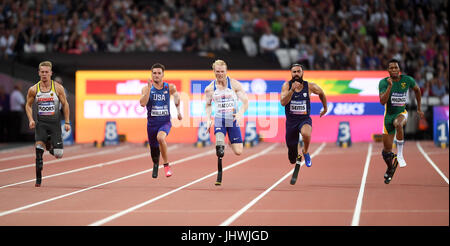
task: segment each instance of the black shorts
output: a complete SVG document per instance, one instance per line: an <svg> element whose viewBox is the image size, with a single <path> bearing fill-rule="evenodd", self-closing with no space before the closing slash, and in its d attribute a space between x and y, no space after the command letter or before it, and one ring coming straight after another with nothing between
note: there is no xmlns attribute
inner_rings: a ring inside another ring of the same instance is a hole
<svg viewBox="0 0 450 246"><path fill-rule="evenodd" d="M50 135L51 142L54 148L61 149L63 148L62 133L61 126L59 122L58 121L54 122L45 122L39 121L41 122L36 122L35 131L35 141L41 141L45 143Z"/></svg>
<svg viewBox="0 0 450 246"><path fill-rule="evenodd" d="M303 125L307 124L312 126L312 119L308 116L303 119L297 120L286 120L286 134L285 138L287 146L291 146L296 145L299 143L299 137L300 131Z"/></svg>

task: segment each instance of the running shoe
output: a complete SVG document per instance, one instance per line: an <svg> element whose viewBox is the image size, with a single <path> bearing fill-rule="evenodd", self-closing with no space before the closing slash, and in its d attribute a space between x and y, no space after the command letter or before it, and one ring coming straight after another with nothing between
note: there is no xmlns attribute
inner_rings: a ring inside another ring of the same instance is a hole
<svg viewBox="0 0 450 246"><path fill-rule="evenodd" d="M170 168L168 164L165 164L164 167L165 172L165 176L168 177L172 176L172 170L171 172Z"/></svg>
<svg viewBox="0 0 450 246"><path fill-rule="evenodd" d="M311 159L309 153L305 153L304 156L305 160L305 164L307 167L311 167L312 163L311 164Z"/></svg>
<svg viewBox="0 0 450 246"><path fill-rule="evenodd" d="M407 166L407 165L403 157L404 156L397 156L397 160L400 168L401 167L402 168Z"/></svg>

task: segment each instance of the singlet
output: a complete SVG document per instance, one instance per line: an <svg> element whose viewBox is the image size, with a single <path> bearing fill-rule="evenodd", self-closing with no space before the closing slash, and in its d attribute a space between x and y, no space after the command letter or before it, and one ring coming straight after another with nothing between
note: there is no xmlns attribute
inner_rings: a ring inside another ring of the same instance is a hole
<svg viewBox="0 0 450 246"><path fill-rule="evenodd" d="M37 101L37 120L40 121L52 122L59 121L60 113L59 106L60 102L56 92L55 86L55 82L51 79L51 89L47 92L43 92L40 87L41 81L37 82L37 92L35 98L36 103Z"/></svg>
<svg viewBox="0 0 450 246"><path fill-rule="evenodd" d="M229 77L227 77L227 84L225 89L217 89L216 84L216 80L213 81L214 85L214 91L212 99L215 103L216 106L215 119L222 119L233 120L233 114L237 112L238 102L237 96L235 92L231 86L231 82Z"/></svg>
<svg viewBox="0 0 450 246"><path fill-rule="evenodd" d="M299 92L294 91L294 92L289 103L285 106L285 112L286 118L287 120L304 119L310 116L310 101L309 92L308 90L309 86L307 81L304 81L302 90ZM289 84L289 90L292 86L292 83Z"/></svg>
<svg viewBox="0 0 450 246"><path fill-rule="evenodd" d="M163 122L170 121L170 97L169 84L164 81L162 89L157 89L152 85L150 92L149 100L146 106L147 110L147 116L148 122Z"/></svg>
<svg viewBox="0 0 450 246"><path fill-rule="evenodd" d="M411 77L406 75L400 75L400 80L397 82L393 81L393 84L391 89L391 93L387 102L385 105L385 114L397 114L401 113L405 111L407 98L407 93L409 88L413 88L416 84L415 80ZM388 84L387 79L390 77L387 77L379 81L379 94L383 93L387 90Z"/></svg>

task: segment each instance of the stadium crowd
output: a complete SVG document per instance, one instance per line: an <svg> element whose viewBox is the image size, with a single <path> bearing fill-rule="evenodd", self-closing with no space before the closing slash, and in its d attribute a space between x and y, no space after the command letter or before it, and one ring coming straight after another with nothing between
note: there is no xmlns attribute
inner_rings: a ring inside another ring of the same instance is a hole
<svg viewBox="0 0 450 246"><path fill-rule="evenodd" d="M74 54L93 52L106 52L173 51L177 52L228 51L235 49L229 40L250 36L257 42L259 55L272 54L278 48L297 49L299 61L309 69L320 70L384 70L388 59L395 58L400 60L404 72L414 77L420 85L424 94L442 97L448 93L449 48L448 22L447 18L448 0L353 0L349 1L327 0L274 0L268 1L246 0L157 0L153 1L125 0L18 0L1 0L0 5L0 56L4 59L10 59L24 52L56 52Z"/></svg>

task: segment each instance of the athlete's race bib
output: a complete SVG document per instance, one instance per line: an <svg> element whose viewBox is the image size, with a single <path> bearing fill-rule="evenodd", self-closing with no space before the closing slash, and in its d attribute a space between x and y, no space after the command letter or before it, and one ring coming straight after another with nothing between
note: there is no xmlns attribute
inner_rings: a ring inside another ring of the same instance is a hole
<svg viewBox="0 0 450 246"><path fill-rule="evenodd" d="M225 101L217 102L217 112L220 113L233 112L235 108L235 104L234 100L227 100Z"/></svg>
<svg viewBox="0 0 450 246"><path fill-rule="evenodd" d="M290 112L293 114L298 114L303 115L307 114L307 101L305 100L301 100L303 101L291 101L290 106Z"/></svg>
<svg viewBox="0 0 450 246"><path fill-rule="evenodd" d="M404 93L392 93L391 98L391 105L394 106L405 106L406 102L406 92Z"/></svg>
<svg viewBox="0 0 450 246"><path fill-rule="evenodd" d="M152 116L167 116L169 115L169 111L167 105L163 105L165 106L152 106L151 115Z"/></svg>
<svg viewBox="0 0 450 246"><path fill-rule="evenodd" d="M41 115L54 115L55 113L55 106L53 101L45 101L40 103L39 102L38 109L38 114Z"/></svg>

